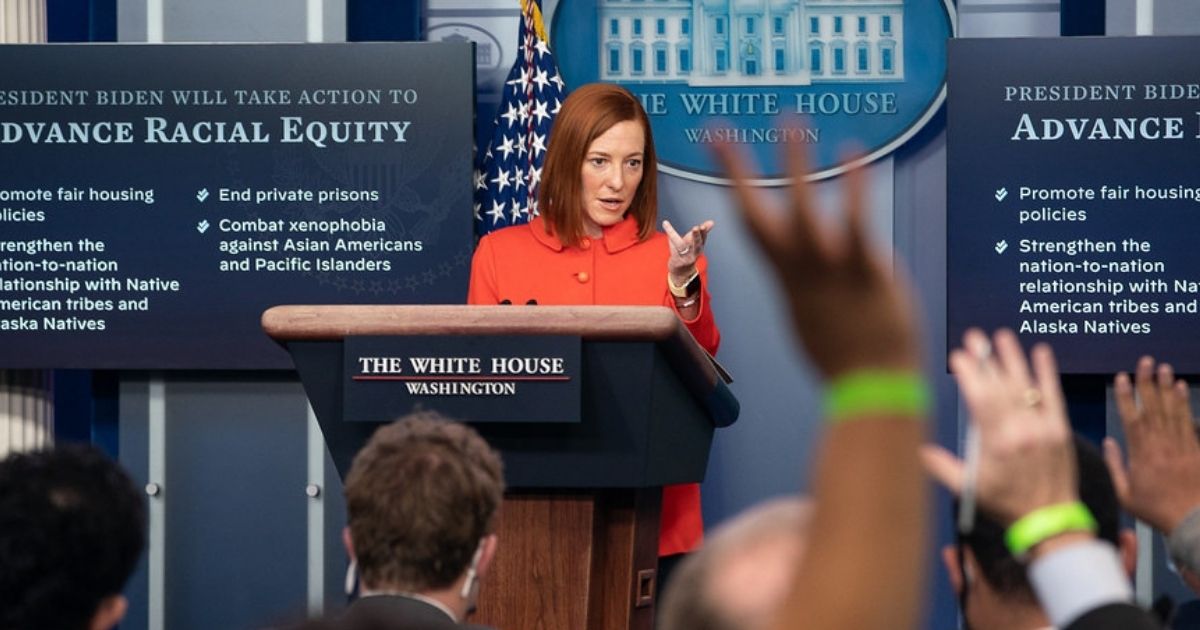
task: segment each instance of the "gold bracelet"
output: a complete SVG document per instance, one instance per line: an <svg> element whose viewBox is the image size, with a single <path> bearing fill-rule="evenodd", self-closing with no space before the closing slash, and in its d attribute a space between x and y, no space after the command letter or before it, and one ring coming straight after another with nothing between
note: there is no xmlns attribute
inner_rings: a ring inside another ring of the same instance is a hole
<svg viewBox="0 0 1200 630"><path fill-rule="evenodd" d="M688 298L688 287L699 275L698 269L695 269L689 278L680 286L675 285L669 271L667 275L667 282L670 293L674 296L680 298Z"/></svg>

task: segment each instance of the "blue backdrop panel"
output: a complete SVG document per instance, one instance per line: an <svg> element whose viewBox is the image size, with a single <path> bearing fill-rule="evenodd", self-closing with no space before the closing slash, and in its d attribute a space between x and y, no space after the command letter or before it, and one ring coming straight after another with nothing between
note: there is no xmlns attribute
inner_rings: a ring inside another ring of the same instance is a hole
<svg viewBox="0 0 1200 630"><path fill-rule="evenodd" d="M422 2L415 0L390 0L383 2L376 0L346 0L346 41L362 42L375 41L411 41L420 39L422 18Z"/></svg>
<svg viewBox="0 0 1200 630"><path fill-rule="evenodd" d="M48 41L60 42L116 41L116 0L55 0L46 4L47 33Z"/></svg>
<svg viewBox="0 0 1200 630"><path fill-rule="evenodd" d="M177 629L278 627L303 616L307 569L305 514L308 499L304 493L306 446L304 424L305 404L300 386L288 376L264 371L258 375L236 374L216 381L212 374L194 375L182 373L166 383L167 452L164 496L168 508L165 519L165 627Z"/></svg>
<svg viewBox="0 0 1200 630"><path fill-rule="evenodd" d="M470 44L405 44L105 46L9 46L1 50L0 125L0 277L0 367L259 369L290 367L288 357L262 334L258 319L264 308L283 303L385 303L462 302L471 250L471 183L473 58Z"/></svg>
<svg viewBox="0 0 1200 630"><path fill-rule="evenodd" d="M1104 39L1060 39L960 40L951 42L948 118L948 336L953 345L967 326L1016 329L1027 346L1039 340L1052 343L1065 373L1108 373L1131 368L1140 354L1152 353L1174 362L1181 372L1200 372L1200 343L1197 339L1200 251L1195 245L1200 203L1200 117L1198 113L1200 60L1193 54L1200 40L1189 38L1108 38Z"/></svg>

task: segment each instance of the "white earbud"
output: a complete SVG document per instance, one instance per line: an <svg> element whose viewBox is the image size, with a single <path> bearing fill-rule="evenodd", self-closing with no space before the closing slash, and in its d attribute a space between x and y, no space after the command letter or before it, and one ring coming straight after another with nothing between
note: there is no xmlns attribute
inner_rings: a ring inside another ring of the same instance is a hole
<svg viewBox="0 0 1200 630"><path fill-rule="evenodd" d="M357 585L357 565L356 560L352 559L347 569L347 570L344 582L344 593L348 596L353 594Z"/></svg>
<svg viewBox="0 0 1200 630"><path fill-rule="evenodd" d="M469 599L477 577L477 565L480 560L483 549L483 541L480 541L469 565L460 595L464 599Z"/></svg>

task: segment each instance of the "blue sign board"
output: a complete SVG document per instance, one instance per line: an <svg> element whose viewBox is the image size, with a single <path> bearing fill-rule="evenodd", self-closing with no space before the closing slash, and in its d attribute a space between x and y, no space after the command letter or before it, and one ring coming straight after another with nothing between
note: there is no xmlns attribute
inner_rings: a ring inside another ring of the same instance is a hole
<svg viewBox="0 0 1200 630"><path fill-rule="evenodd" d="M864 155L859 164L887 154L912 136L933 116L945 96L945 45L954 33L953 7L948 0L878 0L866 3L813 0L652 0L561 0L556 11L551 35L568 88L595 81L618 82L640 97L650 117L661 170L701 182L725 183L709 149L715 141L746 145L766 174L758 183L777 186L787 180L778 144L788 142L812 145L811 178L834 177L847 168L846 151L852 147Z"/></svg>
<svg viewBox="0 0 1200 630"><path fill-rule="evenodd" d="M1133 38L978 39L956 41L951 44L948 113L948 334L955 345L967 327L1012 328L1026 344L1050 342L1065 373L1112 373L1133 368L1139 356L1148 353L1173 364L1179 372L1200 374L1200 251L1195 242L1200 225L1200 60L1195 55L1200 39L1167 37Z"/></svg>
<svg viewBox="0 0 1200 630"><path fill-rule="evenodd" d="M340 303L458 303L464 298L472 246L471 184L473 57L470 43L250 45L45 45L0 47L0 238L0 368L153 368L250 369L291 367L287 354L260 331L260 314L272 305Z"/></svg>

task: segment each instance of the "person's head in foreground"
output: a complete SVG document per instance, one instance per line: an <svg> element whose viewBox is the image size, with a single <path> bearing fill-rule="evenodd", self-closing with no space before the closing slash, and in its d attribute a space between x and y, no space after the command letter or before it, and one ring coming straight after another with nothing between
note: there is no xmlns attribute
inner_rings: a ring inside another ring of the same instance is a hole
<svg viewBox="0 0 1200 630"><path fill-rule="evenodd" d="M972 531L965 536L960 535L957 545L943 548L942 557L952 584L958 593L967 627L973 630L1026 630L1049 627L1049 623L1028 579L1026 564L1013 557L1005 543L1005 527L983 513L978 513ZM1078 473L1079 496L1098 523L1097 537L1116 546L1119 550L1127 572L1132 574L1136 557L1136 541L1132 532L1120 529L1120 507L1111 475L1098 449L1076 434L1074 441Z"/></svg>
<svg viewBox="0 0 1200 630"><path fill-rule="evenodd" d="M649 120L639 100L624 88L612 84L594 83L576 88L565 101L554 123L541 180L538 208L548 227L564 244L575 245L585 236L599 237L603 228L618 224L630 213L636 221L639 236L643 241L654 232L657 210L656 158Z"/></svg>
<svg viewBox="0 0 1200 630"><path fill-rule="evenodd" d="M430 412L420 412L379 428L355 458L345 483L349 525L344 532L346 547L358 569L362 595L412 593L435 601L459 622L473 606L479 581L486 573L496 551L495 518L505 488L500 457L473 429Z"/></svg>
<svg viewBox="0 0 1200 630"><path fill-rule="evenodd" d="M658 630L758 630L766 627L778 607L787 596L805 549L811 506L808 501L794 497L774 500L757 506L739 515L707 537L704 547L684 560L672 576L660 605Z"/></svg>
<svg viewBox="0 0 1200 630"><path fill-rule="evenodd" d="M115 626L123 617L129 604L121 592L136 567L145 543L145 509L142 496L127 474L114 462L97 449L87 446L68 446L35 452L11 454L0 463L0 628L7 630L105 630Z"/></svg>

